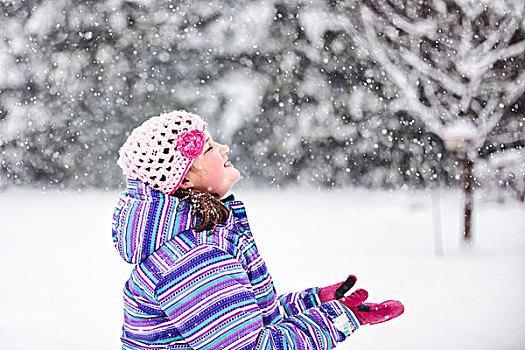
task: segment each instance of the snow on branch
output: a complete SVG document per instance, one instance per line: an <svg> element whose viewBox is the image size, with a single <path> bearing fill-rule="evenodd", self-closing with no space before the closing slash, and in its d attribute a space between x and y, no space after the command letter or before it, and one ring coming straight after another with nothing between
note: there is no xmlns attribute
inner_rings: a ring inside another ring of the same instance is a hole
<svg viewBox="0 0 525 350"><path fill-rule="evenodd" d="M523 20L524 1L516 0L496 4L491 2L463 0L435 0L428 3L405 3L401 6L385 0L372 0L367 3L352 0L352 9L360 15L348 15L351 25L350 31L357 45L364 51L380 66L388 78L396 87L399 95L389 106L392 112L404 110L423 122L427 129L443 139L461 130L461 137L465 138L463 151L475 159L477 149L483 146L492 131L499 123L511 105L525 93L525 74L517 69L525 64L525 34L520 26Z"/></svg>
<svg viewBox="0 0 525 350"><path fill-rule="evenodd" d="M415 85L410 82L408 78L407 72L403 72L400 68L393 63L387 54L385 49L379 41L374 30L372 19L376 16L367 7L362 7L361 17L364 29L364 36L360 37L362 42L366 42L369 53L377 62L381 64L394 84L400 88L405 106L405 108L414 113L418 113L420 118L423 119L429 130L439 135L440 133L440 126L439 117L436 118L433 111L419 100L418 93Z"/></svg>
<svg viewBox="0 0 525 350"><path fill-rule="evenodd" d="M415 53L404 48L405 47L400 47L400 57L402 58L422 75L425 75L432 79L440 82L446 89L455 94L459 95L463 95L465 92L464 87L462 83L457 77L448 75L440 70L435 68L430 64L426 62L419 56Z"/></svg>
<svg viewBox="0 0 525 350"><path fill-rule="evenodd" d="M478 56L486 54L491 50L497 45L502 46L508 45L512 37L518 28L520 24L520 20L523 15L522 10L516 15L508 18L504 20L502 24L495 30L490 33L487 37L485 41L475 49L472 53L474 56Z"/></svg>
<svg viewBox="0 0 525 350"><path fill-rule="evenodd" d="M480 57L481 59L476 62L473 59L470 63L470 71L471 76L479 79L489 70L490 70L497 61L503 61L509 58L523 54L525 51L525 41L522 41L507 47L504 47L490 51Z"/></svg>
<svg viewBox="0 0 525 350"><path fill-rule="evenodd" d="M388 2L380 0L374 0L373 3L376 8L379 9L382 14L388 16L392 24L398 28L411 35L416 37L427 36L431 39L435 39L434 34L437 28L436 22L430 19L429 20L425 19L422 20L420 19L416 21L409 19L407 19L402 16L398 15Z"/></svg>
<svg viewBox="0 0 525 350"><path fill-rule="evenodd" d="M519 98L525 91L525 71L518 76L515 82L510 82L505 86L504 97L497 107L495 105L497 100L493 99L492 104L486 106L495 109L500 108L494 112L494 110L484 113L489 115L484 125L477 130L477 134L475 140L477 141L474 146L477 148L482 146L484 142L490 133L499 123L505 112L505 107L511 104Z"/></svg>

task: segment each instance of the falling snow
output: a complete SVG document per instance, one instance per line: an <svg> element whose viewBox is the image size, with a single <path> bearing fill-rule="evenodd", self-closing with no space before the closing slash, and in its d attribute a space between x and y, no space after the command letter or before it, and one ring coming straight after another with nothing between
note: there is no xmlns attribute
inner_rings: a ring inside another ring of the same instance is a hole
<svg viewBox="0 0 525 350"><path fill-rule="evenodd" d="M121 285L126 277L113 254L108 231L112 201L125 181L116 161L120 147L133 128L152 116L180 108L203 115L215 140L231 145L230 159L243 174L237 188L245 192L255 234L281 292L330 283L353 272L380 297L402 299L408 312L389 326L365 329L346 348L441 349L514 349L523 348L524 278L523 204L525 197L525 10L523 0L341 1L213 1L209 2L132 0L71 1L1 0L0 7L0 209L3 228L0 258L7 280L1 299L0 347L13 349L44 348L118 348L121 317ZM463 212L474 201L474 245L465 250L457 243ZM303 219L321 212L329 219L315 227ZM280 240L296 247L293 258L274 242ZM267 203L277 200L286 215L276 216ZM309 251L326 257L322 264L312 260ZM277 232L268 226L269 221L283 229ZM98 336L86 338L86 328ZM465 201L460 205L459 194L463 190Z"/></svg>
<svg viewBox="0 0 525 350"><path fill-rule="evenodd" d="M115 162L117 151L133 127L149 117L172 109L186 109L203 115L218 140L232 145L232 157L247 183L269 186L307 184L322 188L350 185L395 188L406 186L457 186L463 169L457 161L458 150L448 148L450 138L461 141L460 150L485 169L476 182L487 190L508 193L497 197L523 197L523 193L507 187L522 188L525 179L516 166L511 165L504 170L508 179L501 183L501 161L494 173L488 167L509 149L523 154L524 126L523 102L525 53L523 10L519 0L496 4L460 2L446 6L445 1L406 5L376 1L366 5L358 1L332 3L293 1L284 3L239 1L235 3L216 1L200 7L189 2L107 1L81 3L62 1L1 1L0 62L5 71L0 78L0 186L29 185L48 188L121 187L123 178Z"/></svg>

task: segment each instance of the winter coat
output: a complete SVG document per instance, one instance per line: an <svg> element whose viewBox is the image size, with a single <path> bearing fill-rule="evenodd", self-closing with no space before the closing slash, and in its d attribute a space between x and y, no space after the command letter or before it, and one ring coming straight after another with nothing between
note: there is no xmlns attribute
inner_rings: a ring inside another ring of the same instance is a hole
<svg viewBox="0 0 525 350"><path fill-rule="evenodd" d="M124 321L122 339L123 349L332 349L361 325L354 314L338 301L321 304L317 287L278 297L271 278L254 242L242 202L230 199L224 203L230 211L229 219L212 232L190 230L194 222L189 204L173 196L164 195L136 180L128 180L126 191L120 196L114 212L112 233L115 245L124 260L136 265L124 288Z"/></svg>

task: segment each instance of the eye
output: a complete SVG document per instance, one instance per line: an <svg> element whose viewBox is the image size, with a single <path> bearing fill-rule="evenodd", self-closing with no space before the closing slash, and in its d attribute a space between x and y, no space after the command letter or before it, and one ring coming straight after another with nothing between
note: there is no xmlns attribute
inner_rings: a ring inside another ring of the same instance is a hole
<svg viewBox="0 0 525 350"><path fill-rule="evenodd" d="M213 146L212 148L211 143L204 153L206 153L213 149Z"/></svg>

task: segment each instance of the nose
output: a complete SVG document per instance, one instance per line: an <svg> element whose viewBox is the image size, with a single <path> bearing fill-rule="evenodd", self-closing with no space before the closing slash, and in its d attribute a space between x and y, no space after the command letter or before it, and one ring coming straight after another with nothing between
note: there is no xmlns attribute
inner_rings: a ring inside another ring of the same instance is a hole
<svg viewBox="0 0 525 350"><path fill-rule="evenodd" d="M230 152L230 149L228 145L223 144L219 144L219 148L220 147L223 154L226 155Z"/></svg>

